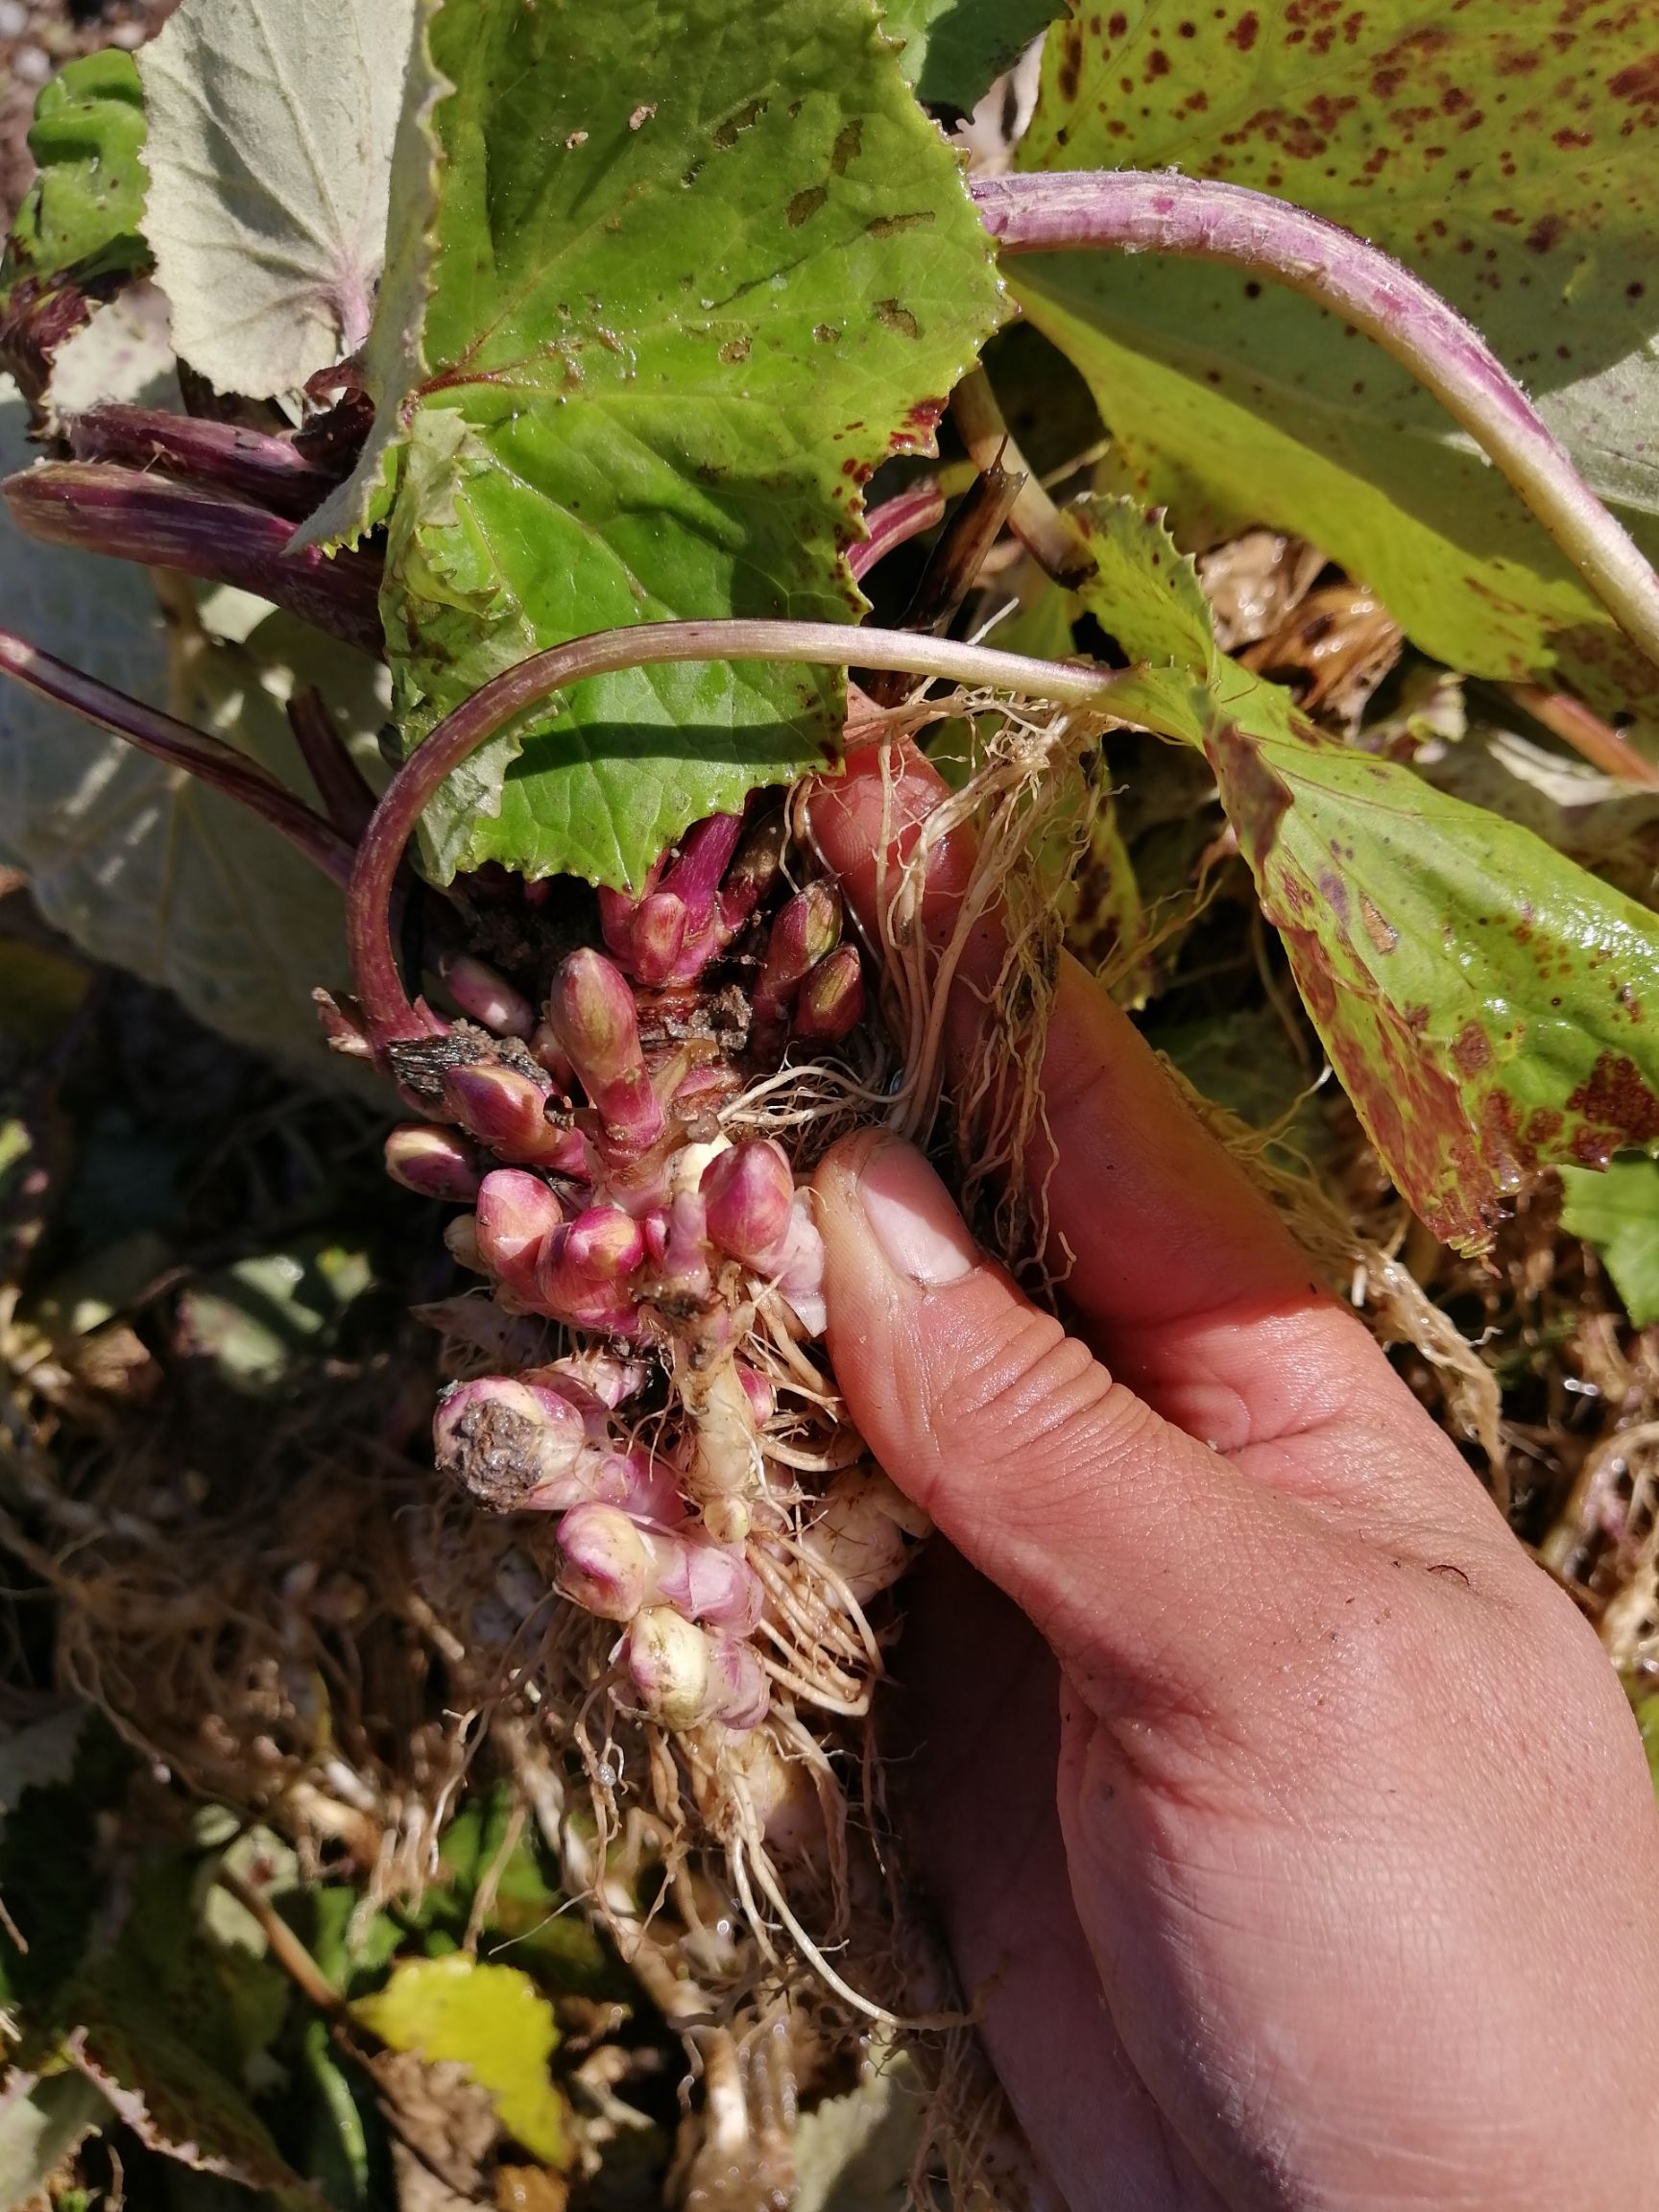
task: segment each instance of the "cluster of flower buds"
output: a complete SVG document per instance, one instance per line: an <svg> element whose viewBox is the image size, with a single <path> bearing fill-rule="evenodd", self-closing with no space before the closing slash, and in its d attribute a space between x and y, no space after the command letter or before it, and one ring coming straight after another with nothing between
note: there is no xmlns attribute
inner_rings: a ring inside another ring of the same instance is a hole
<svg viewBox="0 0 1659 2212"><path fill-rule="evenodd" d="M541 1008L481 959L452 953L441 972L463 1023L436 1031L395 1063L407 1094L434 1118L394 1130L385 1149L390 1174L414 1190L468 1208L445 1233L457 1260L491 1282L498 1310L562 1323L586 1349L556 1364L460 1382L445 1395L434 1425L438 1466L493 1511L551 1518L550 1577L567 1599L621 1631L613 1655L639 1706L670 1728L754 1729L768 1712L774 1671L763 1643L798 1647L805 1611L788 1579L810 1554L790 1548L791 1519L760 1446L776 1410L772 1383L738 1355L759 1302L774 1300L774 1323L805 1339L824 1332L823 1243L787 1153L771 1140L720 1135L718 1109L797 1040L817 1049L849 1037L866 1011L862 968L834 888L818 880L793 891L781 877L782 820L716 816L696 826L636 898L599 894L604 950L583 947L559 960ZM845 1554L842 1588L880 1588L902 1560L907 1538L891 1518L864 1512L837 1476L820 1514ZM750 1026L696 1020L700 995L736 979L748 988ZM653 1387L649 1419L617 1414ZM344 1034L349 1016L325 1009Z"/></svg>

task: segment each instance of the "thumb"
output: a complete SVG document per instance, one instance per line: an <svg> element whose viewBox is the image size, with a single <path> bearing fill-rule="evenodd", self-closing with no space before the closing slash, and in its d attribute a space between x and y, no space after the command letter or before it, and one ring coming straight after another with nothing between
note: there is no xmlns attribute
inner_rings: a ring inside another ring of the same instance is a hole
<svg viewBox="0 0 1659 2212"><path fill-rule="evenodd" d="M941 1182L918 1151L878 1132L834 1146L814 1177L826 1251L830 1353L854 1422L892 1479L925 1509L954 1547L1027 1613L1080 1685L1101 1674L1168 1680L1181 1647L1197 1662L1193 1627L1214 1612L1218 1557L1236 1597L1252 1587L1272 1615L1286 1604L1286 1564L1314 1533L1313 1518L1298 1501L1252 1482L1232 1462L1156 1415L977 1249Z"/></svg>

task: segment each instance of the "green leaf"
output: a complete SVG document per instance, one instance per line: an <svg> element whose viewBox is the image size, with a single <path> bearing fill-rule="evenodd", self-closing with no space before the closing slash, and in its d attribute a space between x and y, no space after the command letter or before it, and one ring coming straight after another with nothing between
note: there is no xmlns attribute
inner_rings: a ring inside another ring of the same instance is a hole
<svg viewBox="0 0 1659 2212"><path fill-rule="evenodd" d="M142 225L172 308L177 351L220 390L262 397L289 391L364 344L385 252L392 153L414 19L414 0L185 0L137 60L149 111L149 200Z"/></svg>
<svg viewBox="0 0 1659 2212"><path fill-rule="evenodd" d="M480 1964L460 1952L441 1959L402 1960L382 1991L355 2002L352 2015L395 2051L415 2053L429 2063L446 2060L464 2064L492 2098L503 2128L535 2156L551 2165L563 2165L567 2155L565 2104L550 2080L546 2066L559 2039L552 2008L526 1975L513 1967Z"/></svg>
<svg viewBox="0 0 1659 2212"><path fill-rule="evenodd" d="M39 285L69 276L80 284L141 270L149 258L139 228L146 182L139 157L145 142L145 109L137 70L131 53L111 47L70 61L41 88L28 143L39 172L18 210L0 266L0 314L4 314L12 287L26 276Z"/></svg>
<svg viewBox="0 0 1659 2212"><path fill-rule="evenodd" d="M63 1984L78 1965L108 1885L99 1824L125 1797L132 1759L102 1716L78 1708L12 1735L0 1751L0 1799L5 1818L0 1839L0 1890L9 1915L0 1936L0 2001L21 2003L37 2024L53 2013ZM13 1931L22 1937L26 1951L14 1941Z"/></svg>
<svg viewBox="0 0 1659 2212"><path fill-rule="evenodd" d="M1647 1157L1615 1161L1600 1174L1584 1168L1563 1167L1562 1228L1596 1248L1633 1323L1643 1328L1659 1319L1659 1162Z"/></svg>
<svg viewBox="0 0 1659 2212"><path fill-rule="evenodd" d="M240 1043L301 1067L331 1087L357 1087L349 1064L323 1048L310 995L314 986L349 989L341 898L335 888L277 836L237 805L10 684L0 688L0 856L29 871L33 893L48 919L86 952L174 989L195 1016ZM244 601L258 618L241 638L184 654L170 670L166 629L147 571L27 541L0 515L0 595L10 626L94 676L215 730L305 790L304 774L280 703L297 682L315 682L342 722L359 758L377 768L373 734L384 715L384 669L290 617ZM26 411L12 386L0 379L0 469L24 466Z"/></svg>
<svg viewBox="0 0 1659 2212"><path fill-rule="evenodd" d="M922 100L972 111L997 77L1046 25L1065 12L1065 0L889 0L883 11L888 33L906 41L901 61L906 78Z"/></svg>
<svg viewBox="0 0 1659 2212"><path fill-rule="evenodd" d="M1651 344L1659 303L1659 237L1649 187L1652 21L1639 9L1578 15L1561 51L1536 11L1481 0L1432 16L1404 0L1349 12L1131 0L1122 8L1076 18L1047 42L1039 109L1018 157L1023 169L1175 168L1277 193L1356 230L1400 256L1473 318L1648 550L1659 550L1659 360ZM1456 667L1503 679L1533 674L1659 719L1659 675L1619 634L1506 485L1401 367L1284 286L1167 255L1022 256L1012 266L1025 310L1084 372L1117 442L1118 483L1170 507L1183 536L1195 542L1262 520L1305 534L1375 588L1419 645Z"/></svg>
<svg viewBox="0 0 1659 2212"><path fill-rule="evenodd" d="M1348 749L1317 729L1279 688L1210 651L1200 662L1190 632L1195 612L1168 534L1126 504L1087 517L1099 566L1078 595L1130 653L1158 657L1189 635L1189 661L1128 670L1114 692L1115 712L1203 749L1254 878L1264 918L1280 931L1298 988L1333 1065L1399 1189L1441 1239L1470 1251L1488 1244L1502 1200L1540 1166L1605 1162L1618 1147L1659 1144L1659 920L1522 829L1436 790L1405 765ZM1160 614L1152 586L1172 579L1172 607Z"/></svg>
<svg viewBox="0 0 1659 2212"><path fill-rule="evenodd" d="M180 1298L180 1326L186 1349L211 1361L230 1387L260 1395L279 1387L302 1353L317 1354L329 1348L347 1307L370 1286L371 1272L366 1257L318 1235L288 1249L249 1255L191 1285Z"/></svg>
<svg viewBox="0 0 1659 2212"><path fill-rule="evenodd" d="M985 239L951 156L915 106L868 0L775 0L734 18L728 0L542 1L533 10L448 0L430 33L434 68L456 86L432 120L444 155L421 359L388 548L384 609L405 733L412 741L490 676L535 649L593 630L652 618L749 614L850 620L862 605L843 557L859 533L860 485L887 453L926 445L939 407L998 316L999 294ZM430 856L441 875L492 858L537 875L566 869L613 884L637 882L663 846L699 816L822 761L837 742L842 685L815 671L669 667L599 679L536 718L529 737L496 743L429 814Z"/></svg>
<svg viewBox="0 0 1659 2212"><path fill-rule="evenodd" d="M908 2054L886 2045L877 2047L869 2069L852 2091L824 2100L799 2119L793 2142L799 2183L794 2212L897 2212L911 2200L906 2184L923 2144L928 2101Z"/></svg>
<svg viewBox="0 0 1659 2212"><path fill-rule="evenodd" d="M113 2116L110 2105L99 2090L82 2075L72 2071L38 2077L14 2069L0 2099L0 2205L24 2207L44 2202L43 2186L56 2168L77 2149L86 2136Z"/></svg>

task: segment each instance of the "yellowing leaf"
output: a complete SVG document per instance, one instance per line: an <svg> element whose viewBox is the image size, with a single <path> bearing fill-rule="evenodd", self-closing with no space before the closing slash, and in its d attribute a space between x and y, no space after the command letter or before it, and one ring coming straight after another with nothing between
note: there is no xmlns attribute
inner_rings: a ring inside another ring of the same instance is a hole
<svg viewBox="0 0 1659 2212"><path fill-rule="evenodd" d="M478 1962L458 1952L443 1959L407 1959L397 1967L385 1988L353 2004L353 2016L393 2050L416 2054L428 2063L449 2061L464 2064L492 2097L502 2128L528 2151L547 2164L562 2165L566 2155L565 2106L548 2075L548 2062L559 2039L552 2008L517 1968Z"/></svg>

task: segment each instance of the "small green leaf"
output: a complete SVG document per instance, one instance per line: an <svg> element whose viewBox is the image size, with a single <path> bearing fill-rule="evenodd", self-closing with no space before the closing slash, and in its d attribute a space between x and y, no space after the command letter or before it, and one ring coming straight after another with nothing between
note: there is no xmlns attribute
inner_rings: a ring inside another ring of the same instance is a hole
<svg viewBox="0 0 1659 2212"><path fill-rule="evenodd" d="M139 231L146 182L140 160L146 128L143 95L132 55L114 47L71 60L41 88L28 143L39 172L19 208L0 267L0 314L4 313L11 288L26 276L40 285L70 276L80 284L135 272L146 265L149 253Z"/></svg>
<svg viewBox="0 0 1659 2212"><path fill-rule="evenodd" d="M493 2100L502 2127L532 2154L549 2165L563 2165L567 2155L565 2107L546 2070L558 2038L552 2008L526 1975L513 1967L478 1963L461 1952L437 1960L407 1959L397 1967L384 1989L354 2004L353 2016L393 2050L415 2053L429 2063L445 2060L465 2064Z"/></svg>
<svg viewBox="0 0 1659 2212"><path fill-rule="evenodd" d="M44 2185L53 2173L89 2134L114 2115L106 2097L80 2073L69 2071L39 2078L14 2069L0 2098L0 2205L25 2207L45 2203Z"/></svg>
<svg viewBox="0 0 1659 2212"><path fill-rule="evenodd" d="M366 1257L318 1237L288 1249L247 1256L191 1285L180 1298L180 1330L185 1349L212 1361L229 1386L256 1393L270 1392L284 1381L300 1354L326 1351L348 1306L369 1286L371 1272Z"/></svg>
<svg viewBox="0 0 1659 2212"><path fill-rule="evenodd" d="M1659 1161L1647 1157L1614 1161L1602 1173L1570 1166L1561 1169L1565 1197L1561 1218L1563 1229L1596 1248L1635 1326L1645 1327L1659 1319Z"/></svg>
<svg viewBox="0 0 1659 2212"><path fill-rule="evenodd" d="M1047 25L1066 12L1065 0L887 0L883 13L888 34L906 41L901 61L906 78L923 101L972 111L995 80Z"/></svg>
<svg viewBox="0 0 1659 2212"><path fill-rule="evenodd" d="M1618 1147L1659 1143L1659 919L1517 827L1435 790L1406 765L1348 749L1316 729L1281 689L1209 650L1200 659L1193 599L1168 534L1127 503L1088 517L1099 565L1078 597L1130 652L1160 658L1187 637L1189 661L1129 669L1114 690L1114 711L1204 750L1267 920L1280 931L1298 988L1336 1072L1402 1193L1443 1240L1471 1251L1488 1244L1502 1200L1540 1166L1604 1162ZM1174 582L1172 606L1160 613L1155 586Z"/></svg>
<svg viewBox="0 0 1659 2212"><path fill-rule="evenodd" d="M534 650L597 629L652 618L752 614L849 620L862 606L844 558L860 532L860 485L887 453L927 445L938 410L999 311L987 240L939 132L917 109L868 0L785 0L734 21L727 0L543 1L532 10L447 0L430 33L433 69L455 86L431 121L443 153L418 390L398 397L407 426L382 599L402 722L412 741L490 676ZM714 666L621 673L585 685L487 752L428 814L429 855L441 875L492 858L536 876L565 869L617 885L635 880L690 820L822 761L838 742L841 683L815 672ZM373 513L380 451L343 508Z"/></svg>
<svg viewBox="0 0 1659 2212"><path fill-rule="evenodd" d="M414 0L185 0L138 58L151 124L145 157L151 184L143 227L173 312L173 339L180 354L221 390L262 397L289 391L364 344L385 252L392 154L414 20Z"/></svg>
<svg viewBox="0 0 1659 2212"><path fill-rule="evenodd" d="M1046 43L1040 107L1017 157L1022 169L1175 169L1276 193L1355 230L1403 258L1478 324L1599 490L1651 551L1658 550L1659 239L1650 209L1652 21L1641 9L1580 14L1562 51L1536 11L1482 0L1429 15L1412 0L1384 0L1354 12L1129 0L1122 8L1076 15ZM1659 722L1659 674L1620 634L1509 488L1403 368L1286 287L1189 259L1099 252L1022 257L1010 266L1026 313L1085 373L1112 432L1118 483L1169 507L1185 539L1199 543L1263 520L1307 536L1373 587L1422 648L1460 670L1505 679L1535 675Z"/></svg>

